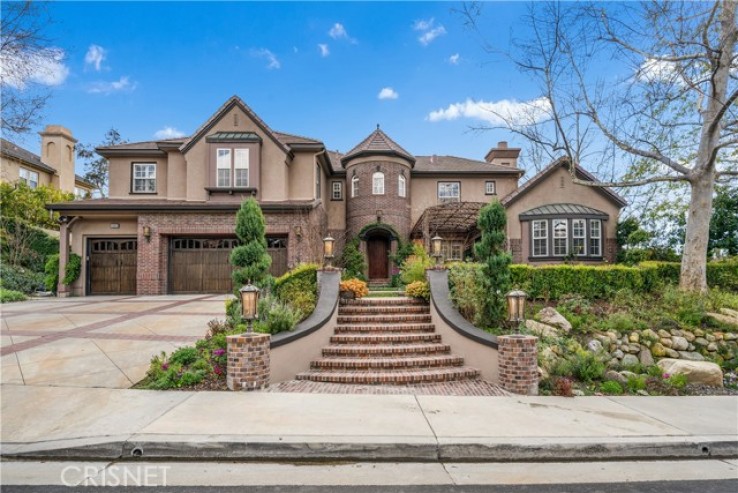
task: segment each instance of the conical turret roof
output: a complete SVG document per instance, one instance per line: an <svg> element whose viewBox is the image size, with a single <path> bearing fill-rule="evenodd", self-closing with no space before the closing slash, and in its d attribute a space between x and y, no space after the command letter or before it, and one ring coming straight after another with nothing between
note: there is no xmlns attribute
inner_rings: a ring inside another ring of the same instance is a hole
<svg viewBox="0 0 738 493"><path fill-rule="evenodd" d="M356 146L345 154L341 159L341 163L345 167L346 163L357 157L376 155L386 155L402 157L414 165L415 158L380 129L378 125L376 130Z"/></svg>

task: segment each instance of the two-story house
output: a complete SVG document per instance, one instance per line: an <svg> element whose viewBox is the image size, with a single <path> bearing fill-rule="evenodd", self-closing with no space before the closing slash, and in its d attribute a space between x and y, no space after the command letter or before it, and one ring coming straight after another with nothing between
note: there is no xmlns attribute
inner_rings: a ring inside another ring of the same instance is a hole
<svg viewBox="0 0 738 493"><path fill-rule="evenodd" d="M615 258L615 228L619 211L626 202L612 191L574 185L565 162L557 161L519 188L518 182L524 172L516 166L520 151L500 142L482 161L452 156L419 156L411 154L378 128L346 154L329 150L322 141L273 130L238 97L232 97L187 138L129 143L96 149L110 164L110 197L49 206L62 214L62 251L68 242L72 251L83 256L83 273L70 291L79 295L128 293L137 295L231 291L229 253L237 241L234 234L235 213L244 198L255 196L264 211L269 254L273 257L272 274L279 275L300 262L321 260L322 238L329 234L337 239L338 252L347 238L358 237L367 262L369 279L387 279L392 273L391 253L403 242L412 240L428 245L431 237L441 235L447 259L463 259L480 233L476 229L477 212L488 202L498 198L508 209L508 239L516 262L559 262L569 258L592 263ZM579 177L592 180L592 176L577 167Z"/></svg>
<svg viewBox="0 0 738 493"><path fill-rule="evenodd" d="M77 141L73 136L70 130L60 125L47 125L44 131L40 132L41 140L41 154L37 155L5 139L0 138L0 182L23 182L30 187L47 186L74 194L78 198L88 198L96 187L75 173L75 145Z"/></svg>

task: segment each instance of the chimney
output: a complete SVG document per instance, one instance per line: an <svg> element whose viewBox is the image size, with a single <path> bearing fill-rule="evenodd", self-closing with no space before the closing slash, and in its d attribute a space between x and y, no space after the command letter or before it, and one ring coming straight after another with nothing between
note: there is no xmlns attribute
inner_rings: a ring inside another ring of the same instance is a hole
<svg viewBox="0 0 738 493"><path fill-rule="evenodd" d="M521 149L519 148L510 148L507 141L500 141L497 145L490 150L485 157L485 161L491 164L513 167L513 168L517 167L517 162Z"/></svg>
<svg viewBox="0 0 738 493"><path fill-rule="evenodd" d="M70 130L60 125L47 125L44 131L40 132L41 139L41 152L40 154L42 162L55 169L57 173L52 179L52 183L56 185L61 191L74 193L75 184L75 145L77 141L73 136Z"/></svg>

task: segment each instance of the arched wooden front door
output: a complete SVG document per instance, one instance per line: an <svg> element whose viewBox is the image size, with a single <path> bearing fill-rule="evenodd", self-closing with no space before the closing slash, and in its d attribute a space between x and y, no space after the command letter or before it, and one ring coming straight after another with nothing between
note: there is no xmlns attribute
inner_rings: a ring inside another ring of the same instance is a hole
<svg viewBox="0 0 738 493"><path fill-rule="evenodd" d="M369 280L380 279L388 279L389 255L390 246L389 239L383 236L374 236L367 239L367 248Z"/></svg>

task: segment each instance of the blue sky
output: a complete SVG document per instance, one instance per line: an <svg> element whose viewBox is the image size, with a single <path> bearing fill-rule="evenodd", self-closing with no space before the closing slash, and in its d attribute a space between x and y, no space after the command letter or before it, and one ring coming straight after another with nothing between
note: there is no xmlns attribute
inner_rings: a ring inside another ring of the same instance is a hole
<svg viewBox="0 0 738 493"><path fill-rule="evenodd" d="M135 3L60 2L48 5L53 24L47 29L50 39L66 53L61 75L55 79L43 122L67 125L82 143L99 143L107 129L115 126L128 141L149 140L168 128L189 135L231 95L240 95L273 129L319 138L331 149L348 150L379 125L396 140L414 154L450 154L479 159L499 140L523 144L505 131L478 133L468 127L485 123L474 116L475 105L449 106L470 100L492 102L530 100L537 95L536 88L505 59L485 52L477 36L465 28L463 16L453 12L458 3L187 3L183 2ZM482 26L488 43L506 50L514 30L520 35L526 4L514 2L486 3ZM35 134L22 143L37 152Z"/></svg>

